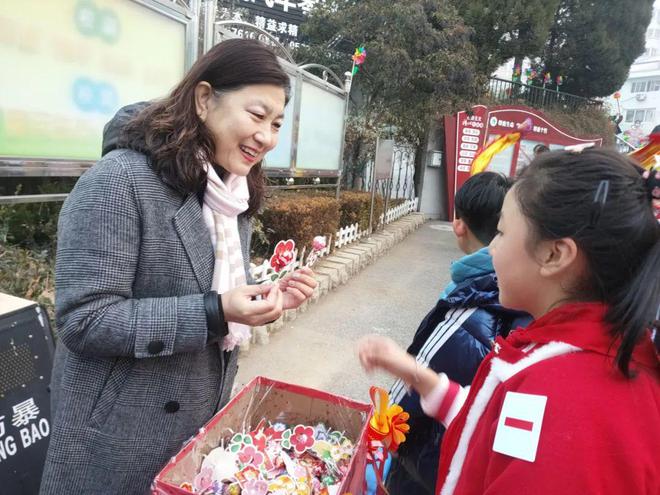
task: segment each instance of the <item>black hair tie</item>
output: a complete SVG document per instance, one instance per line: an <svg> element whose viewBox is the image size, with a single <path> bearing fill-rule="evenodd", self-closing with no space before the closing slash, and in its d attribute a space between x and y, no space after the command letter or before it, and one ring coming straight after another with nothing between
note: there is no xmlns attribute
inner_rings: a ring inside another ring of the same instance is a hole
<svg viewBox="0 0 660 495"><path fill-rule="evenodd" d="M593 228L597 225L608 198L610 181L606 179L605 180L601 180L596 191L591 208L589 224L589 227Z"/></svg>

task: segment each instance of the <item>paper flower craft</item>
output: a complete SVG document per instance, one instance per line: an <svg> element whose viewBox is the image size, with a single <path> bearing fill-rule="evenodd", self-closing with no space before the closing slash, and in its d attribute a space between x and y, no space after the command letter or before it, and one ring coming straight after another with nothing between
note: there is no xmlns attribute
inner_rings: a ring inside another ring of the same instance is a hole
<svg viewBox="0 0 660 495"><path fill-rule="evenodd" d="M293 433L290 440L293 447L296 453L301 454L306 450L314 445L315 438L314 437L315 432L313 427L309 426L298 425L294 428Z"/></svg>
<svg viewBox="0 0 660 495"><path fill-rule="evenodd" d="M294 261L295 242L290 239L286 241L279 241L276 246L273 254L270 259L270 266L278 273L279 273L290 264Z"/></svg>
<svg viewBox="0 0 660 495"><path fill-rule="evenodd" d="M370 391L370 395L375 408L373 416L370 418L368 428L368 435L371 440L377 440L381 442L385 448L393 452L397 450L400 444L404 442L410 429L408 424L409 414L402 409L398 404L390 404L389 394L383 389L376 387L371 387Z"/></svg>

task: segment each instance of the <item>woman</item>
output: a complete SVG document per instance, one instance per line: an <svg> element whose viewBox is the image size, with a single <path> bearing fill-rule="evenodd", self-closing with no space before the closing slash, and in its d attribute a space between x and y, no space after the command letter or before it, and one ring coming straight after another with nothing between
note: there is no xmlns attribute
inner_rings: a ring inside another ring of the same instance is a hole
<svg viewBox="0 0 660 495"><path fill-rule="evenodd" d="M218 45L200 58L170 96L143 109L124 127L119 143L80 179L64 205L60 216L56 270L56 313L59 339L53 374L53 429L40 493L145 493L158 470L228 400L237 368L237 346L247 337L248 325L262 325L279 317L284 309L295 308L311 295L316 284L309 269L302 270L280 285L246 285L251 216L260 208L265 184L260 164L265 154L275 146L289 92L289 79L269 49L254 40L230 40Z"/></svg>

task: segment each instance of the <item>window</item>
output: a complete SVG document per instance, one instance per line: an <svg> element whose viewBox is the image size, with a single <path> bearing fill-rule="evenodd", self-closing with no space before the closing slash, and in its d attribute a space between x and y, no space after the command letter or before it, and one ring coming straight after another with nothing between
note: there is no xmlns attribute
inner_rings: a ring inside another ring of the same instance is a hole
<svg viewBox="0 0 660 495"><path fill-rule="evenodd" d="M649 80L647 84L647 88L646 90L650 92L655 91L659 91L660 89L660 80Z"/></svg>
<svg viewBox="0 0 660 495"><path fill-rule="evenodd" d="M625 120L626 122L633 123L637 121L644 122L655 122L655 109L651 108L645 109L627 110Z"/></svg>
<svg viewBox="0 0 660 495"><path fill-rule="evenodd" d="M646 81L643 81L639 82L633 82L631 92L633 93L637 93L644 92L646 87Z"/></svg>
<svg viewBox="0 0 660 495"><path fill-rule="evenodd" d="M632 82L631 92L634 93L649 92L660 91L660 79L653 80Z"/></svg>
<svg viewBox="0 0 660 495"><path fill-rule="evenodd" d="M652 39L660 39L660 29L649 29L647 32L647 38Z"/></svg>

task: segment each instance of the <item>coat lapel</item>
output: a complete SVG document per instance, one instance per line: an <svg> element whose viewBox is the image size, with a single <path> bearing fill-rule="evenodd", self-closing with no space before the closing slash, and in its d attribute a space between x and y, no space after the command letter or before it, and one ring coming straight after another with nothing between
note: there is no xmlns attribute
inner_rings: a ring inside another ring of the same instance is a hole
<svg viewBox="0 0 660 495"><path fill-rule="evenodd" d="M202 210L196 195L190 193L175 215L174 222L177 233L180 238L193 269L196 278L202 291L206 292L211 290L214 264L214 255L210 237L202 216Z"/></svg>

